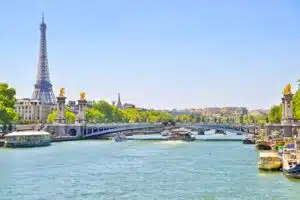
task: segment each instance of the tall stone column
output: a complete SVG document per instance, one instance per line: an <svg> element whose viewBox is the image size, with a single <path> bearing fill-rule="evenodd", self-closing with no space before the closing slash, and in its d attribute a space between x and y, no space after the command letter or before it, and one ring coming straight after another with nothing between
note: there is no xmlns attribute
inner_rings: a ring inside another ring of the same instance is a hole
<svg viewBox="0 0 300 200"><path fill-rule="evenodd" d="M55 120L56 123L60 124L64 124L66 123L65 108L65 103L66 97L64 96L65 92L64 94L64 90L63 87L60 91L60 95L57 98L57 118Z"/></svg>
<svg viewBox="0 0 300 200"><path fill-rule="evenodd" d="M293 128L294 120L292 106L292 101L293 95L291 91L291 86L289 83L285 88L283 93L282 104L282 108L283 112L281 124L282 124L283 132L284 137L292 137L293 135Z"/></svg>
<svg viewBox="0 0 300 200"><path fill-rule="evenodd" d="M282 122L285 124L290 124L294 122L292 107L292 102L293 94L291 93L289 94L284 94L282 109L283 111Z"/></svg>
<svg viewBox="0 0 300 200"><path fill-rule="evenodd" d="M81 92L83 93L80 93L80 99L78 100L79 112L78 112L76 121L78 124L82 124L82 125L86 124L86 122L85 111L87 102L85 98L85 93Z"/></svg>
<svg viewBox="0 0 300 200"><path fill-rule="evenodd" d="M285 98L284 97L280 98L282 99L282 104L281 102L282 110L282 119L284 119L285 113Z"/></svg>

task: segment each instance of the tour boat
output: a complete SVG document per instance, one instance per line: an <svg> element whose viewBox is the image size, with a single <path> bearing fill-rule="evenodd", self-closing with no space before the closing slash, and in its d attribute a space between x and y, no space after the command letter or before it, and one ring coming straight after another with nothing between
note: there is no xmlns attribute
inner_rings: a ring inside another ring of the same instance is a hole
<svg viewBox="0 0 300 200"><path fill-rule="evenodd" d="M262 141L258 141L256 144L256 150L272 150L271 145L267 142Z"/></svg>
<svg viewBox="0 0 300 200"><path fill-rule="evenodd" d="M261 152L260 155L258 164L258 168L262 170L279 170L281 168L282 164L281 160L276 152Z"/></svg>
<svg viewBox="0 0 300 200"><path fill-rule="evenodd" d="M198 132L197 130L198 135L205 135L205 131L202 129L198 129Z"/></svg>
<svg viewBox="0 0 300 200"><path fill-rule="evenodd" d="M4 136L5 138L5 142L4 146L7 147L17 148L22 147L34 147L49 146L51 143L51 134L47 132L39 131L23 131L18 132L15 132L9 133Z"/></svg>
<svg viewBox="0 0 300 200"><path fill-rule="evenodd" d="M283 167L282 166L283 170L284 173L287 177L300 179L300 164L297 160L296 155L294 152L285 152L282 157Z"/></svg>
<svg viewBox="0 0 300 200"><path fill-rule="evenodd" d="M215 129L215 134L219 134L226 135L226 132L222 130L217 129L216 131Z"/></svg>
<svg viewBox="0 0 300 200"><path fill-rule="evenodd" d="M167 136L171 133L167 130L166 130L162 132L161 131L161 136Z"/></svg>
<svg viewBox="0 0 300 200"><path fill-rule="evenodd" d="M244 138L242 142L244 143L242 144L255 144L255 140L250 138L246 138L245 139Z"/></svg>
<svg viewBox="0 0 300 200"><path fill-rule="evenodd" d="M115 142L123 142L127 140L125 135L121 134L117 134L113 136L112 140Z"/></svg>
<svg viewBox="0 0 300 200"><path fill-rule="evenodd" d="M179 129L175 130L172 130L171 135L167 138L170 140L175 140L190 141L194 141L196 138L193 136L192 136L191 132L188 131L183 129Z"/></svg>

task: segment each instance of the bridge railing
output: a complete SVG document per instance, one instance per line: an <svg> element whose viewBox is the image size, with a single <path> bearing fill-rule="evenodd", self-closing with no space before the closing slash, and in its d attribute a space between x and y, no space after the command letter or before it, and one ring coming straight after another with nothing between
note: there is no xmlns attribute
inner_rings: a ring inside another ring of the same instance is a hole
<svg viewBox="0 0 300 200"><path fill-rule="evenodd" d="M129 124L116 125L108 124L101 124L98 126L92 125L86 126L86 128L82 136L86 138L89 137L98 136L106 134L110 134L110 133L123 131L139 129L152 128L160 127L163 126L162 124L158 123L154 124L146 123L138 123L134 124L133 123Z"/></svg>
<svg viewBox="0 0 300 200"><path fill-rule="evenodd" d="M148 127L163 126L162 124L158 123L112 123L110 124L104 123L100 124L87 124L87 127L145 127L143 126Z"/></svg>

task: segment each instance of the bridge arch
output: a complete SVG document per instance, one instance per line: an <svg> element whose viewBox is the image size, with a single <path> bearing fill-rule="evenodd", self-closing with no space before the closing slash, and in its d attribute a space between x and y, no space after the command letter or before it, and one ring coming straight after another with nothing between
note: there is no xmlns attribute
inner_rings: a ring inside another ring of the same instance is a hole
<svg viewBox="0 0 300 200"><path fill-rule="evenodd" d="M70 136L76 136L77 134L77 130L73 128L72 128L68 130L67 135Z"/></svg>

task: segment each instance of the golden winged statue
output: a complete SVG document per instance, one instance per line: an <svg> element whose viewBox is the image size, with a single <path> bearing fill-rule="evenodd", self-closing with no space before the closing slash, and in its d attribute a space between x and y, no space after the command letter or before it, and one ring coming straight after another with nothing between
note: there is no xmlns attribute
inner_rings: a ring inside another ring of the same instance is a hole
<svg viewBox="0 0 300 200"><path fill-rule="evenodd" d="M61 88L60 91L59 95L60 97L64 97L65 93L65 89L63 88Z"/></svg>
<svg viewBox="0 0 300 200"><path fill-rule="evenodd" d="M291 84L290 84L286 85L286 87L284 89L283 93L286 94L291 94Z"/></svg>
<svg viewBox="0 0 300 200"><path fill-rule="evenodd" d="M80 100L85 100L86 93L82 92L80 94Z"/></svg>

